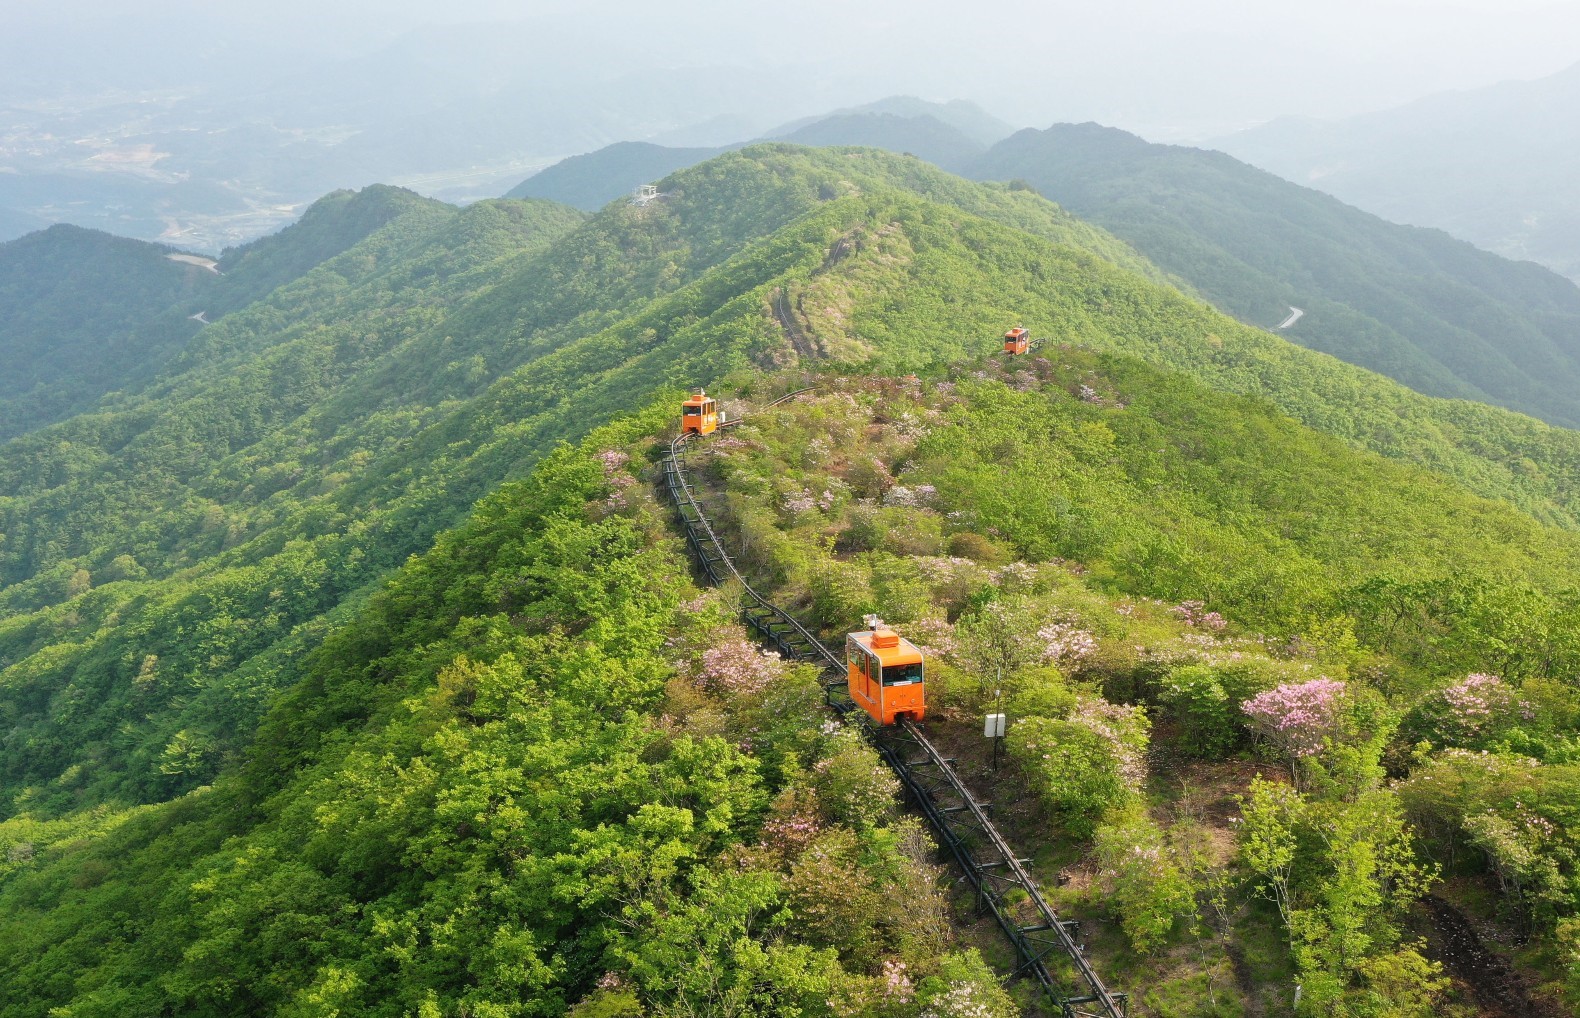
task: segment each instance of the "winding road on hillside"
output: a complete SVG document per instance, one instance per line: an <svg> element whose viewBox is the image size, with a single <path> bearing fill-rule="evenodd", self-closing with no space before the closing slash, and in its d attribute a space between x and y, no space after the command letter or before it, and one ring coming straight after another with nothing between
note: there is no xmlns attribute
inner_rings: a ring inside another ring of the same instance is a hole
<svg viewBox="0 0 1580 1018"><path fill-rule="evenodd" d="M1290 305L1290 315L1283 320L1275 329L1283 330L1292 326L1304 314L1304 310Z"/></svg>
<svg viewBox="0 0 1580 1018"><path fill-rule="evenodd" d="M202 268L216 275L223 275L215 260L201 256L183 253L170 253L165 256L170 260Z"/></svg>

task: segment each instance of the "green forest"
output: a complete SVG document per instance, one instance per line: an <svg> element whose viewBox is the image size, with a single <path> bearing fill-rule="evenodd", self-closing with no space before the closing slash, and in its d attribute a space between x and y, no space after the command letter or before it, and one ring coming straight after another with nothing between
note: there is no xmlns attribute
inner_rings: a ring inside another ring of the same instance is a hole
<svg viewBox="0 0 1580 1018"><path fill-rule="evenodd" d="M1022 132L998 144L972 165L969 175L996 179L1021 178L1061 205L1122 237L1161 267L1187 281L1203 298L1240 319L1272 328L1296 305L1306 314L1285 333L1291 340L1387 375L1427 394L1497 403L1570 428L1580 424L1580 406L1573 395L1580 380L1580 348L1574 339L1580 320L1580 292L1565 278L1536 264L1505 259L1435 230L1397 225L1235 160L1218 151L1152 144L1126 132L1089 123Z"/></svg>
<svg viewBox="0 0 1580 1018"><path fill-rule="evenodd" d="M1243 322L1274 329L1297 305L1304 314L1281 336L1382 374L1428 395L1493 403L1569 428L1580 422L1575 393L1580 381L1580 293L1570 281L1542 266L1500 257L1439 232L1384 221L1311 188L1284 180L1216 151L1151 143L1119 129L1086 122L1011 133L1007 124L947 116L948 107L914 101L831 115L797 127L785 140L821 145L862 145L912 154L971 178L1034 190L1131 245L1178 283ZM557 163L525 180L508 195L547 197L594 211L633 188L725 151L620 143Z"/></svg>
<svg viewBox="0 0 1580 1018"><path fill-rule="evenodd" d="M930 725L981 788L1061 909L1086 921L1092 957L1140 1015L1475 1015L1476 991L1441 960L1431 915L1445 908L1505 937L1522 1004L1560 1014L1580 1004L1580 895L1571 825L1579 693L1580 436L1505 409L1434 397L1237 322L1179 289L1138 251L1019 185L968 182L901 154L770 144L727 153L662 180L663 200L587 213L538 198L450 206L386 186L329 195L286 231L232 252L125 321L102 319L149 358L147 374L60 396L72 414L20 416L0 452L0 1015L796 1015L991 1016L1043 1013L1004 941L976 914L871 746L824 711L815 672L753 647L731 592L699 586L655 473L684 392L707 385L743 423L700 444L707 501L755 582L833 643L877 614L929 650ZM1004 769L986 766L979 715L999 701L1012 717ZM1003 329L1023 323L1043 344L1030 358L995 357ZM815 392L758 416L752 409L805 384Z"/></svg>

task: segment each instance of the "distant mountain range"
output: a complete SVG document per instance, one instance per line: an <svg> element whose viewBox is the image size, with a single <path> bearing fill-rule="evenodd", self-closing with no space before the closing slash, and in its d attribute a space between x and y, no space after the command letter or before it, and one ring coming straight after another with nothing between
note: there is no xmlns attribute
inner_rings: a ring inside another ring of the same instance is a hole
<svg viewBox="0 0 1580 1018"><path fill-rule="evenodd" d="M782 140L811 146L866 145L913 155L953 172L962 172L984 150L984 146L956 128L931 115L904 116L891 113L863 112L838 114L815 121L782 136Z"/></svg>
<svg viewBox="0 0 1580 1018"><path fill-rule="evenodd" d="M1396 225L1214 151L1151 144L1122 131L1091 124L1022 131L986 147L962 122L944 123L936 105L925 105L911 115L877 110L850 111L787 126L786 139L819 144L867 145L917 155L978 180L1018 180L1113 233L1217 306L1250 324L1273 329L1297 307L1304 313L1287 331L1290 339L1393 377L1426 394L1489 401L1569 426L1580 425L1580 289L1546 269L1501 258L1435 231ZM679 149L625 142L564 161L522 182L510 195L544 197L592 210L617 197L727 149Z"/></svg>
<svg viewBox="0 0 1580 1018"><path fill-rule="evenodd" d="M1511 81L1480 89L1439 94L1397 108L1336 121L1289 118L1215 140L1214 145L1250 163L1321 190L1393 221L1436 227L1507 257L1536 261L1580 281L1580 117L1580 63L1559 73L1532 81Z"/></svg>
<svg viewBox="0 0 1580 1018"><path fill-rule="evenodd" d="M801 118L770 130L758 140L779 140L812 146L859 145L912 154L953 172L961 171L993 143L1009 135L1014 129L970 102L935 103L913 97L898 96L816 117ZM536 197L559 201L591 212L640 185L746 145L746 141L714 147L673 147L644 142L619 142L586 154L570 157L529 177L508 192L505 197Z"/></svg>
<svg viewBox="0 0 1580 1018"><path fill-rule="evenodd" d="M877 101L796 120L769 131L765 138L776 140L796 140L794 136L802 130L863 115L885 116L907 120L934 120L959 135L950 144L966 143L984 149L1014 132L1013 126L993 116L974 103L963 100L934 102L911 96L892 96ZM928 125L922 124L920 128L925 131Z"/></svg>
<svg viewBox="0 0 1580 1018"><path fill-rule="evenodd" d="M1287 330L1289 339L1396 378L1423 393L1496 403L1569 426L1580 425L1580 287L1534 264L1507 260L1436 231L1396 225L1213 151L1151 144L1124 132L1088 123L1021 132L1000 144L974 165L971 176L1000 179L1021 178L1073 212L1110 230L1218 306L1246 322L1272 328L1298 306L1305 314Z"/></svg>
<svg viewBox="0 0 1580 1018"><path fill-rule="evenodd" d="M494 196L530 171L572 154L626 139L665 138L696 146L757 137L777 124L870 92L837 73L789 60L756 62L748 54L721 52L716 62L683 68L653 65L654 41L681 31L664 16L622 18L589 52L572 16L542 12L510 24L433 27L409 33L372 52L349 56L241 57L212 40L157 32L132 20L120 40L100 24L82 26L83 40L67 61L43 61L12 38L0 39L0 207L33 215L43 222L64 222L212 253L278 229L324 192L383 181L459 203ZM158 71L131 74L127 54L141 43L182 51ZM940 118L977 116L945 105ZM97 47L113 73L85 54Z"/></svg>

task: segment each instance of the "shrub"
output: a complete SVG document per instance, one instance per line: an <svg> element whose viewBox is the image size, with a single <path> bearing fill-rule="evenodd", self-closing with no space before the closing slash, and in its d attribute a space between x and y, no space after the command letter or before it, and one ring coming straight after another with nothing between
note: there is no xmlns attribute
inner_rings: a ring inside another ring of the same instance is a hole
<svg viewBox="0 0 1580 1018"><path fill-rule="evenodd" d="M918 1018L1014 1018L1020 1011L990 968L974 948L962 952L949 954L940 959L937 973L922 980L917 989L922 1008Z"/></svg>
<svg viewBox="0 0 1580 1018"><path fill-rule="evenodd" d="M879 507L870 503L854 505L847 515L847 524L839 534L835 547L840 552L857 552L872 551L881 547L885 536Z"/></svg>
<svg viewBox="0 0 1580 1018"><path fill-rule="evenodd" d="M1041 645L1041 655L1043 661L1070 668L1077 667L1097 650L1097 643L1093 634L1080 627L1079 622L1067 619L1051 621L1039 628L1035 636Z"/></svg>
<svg viewBox="0 0 1580 1018"><path fill-rule="evenodd" d="M984 565L993 566L1005 564L1010 560L1011 556L992 540L980 534L972 532L958 532L949 537L947 547L948 553L953 556L971 559Z"/></svg>
<svg viewBox="0 0 1580 1018"><path fill-rule="evenodd" d="M820 805L828 821L862 830L869 830L885 823L894 813L900 789L899 781L873 750L852 730L845 727L832 736L830 752L813 766L813 778Z"/></svg>
<svg viewBox="0 0 1580 1018"><path fill-rule="evenodd" d="M935 555L943 548L942 520L936 513L923 509L888 508L881 511L880 515L886 534L882 547L898 555L915 556L926 556Z"/></svg>
<svg viewBox="0 0 1580 1018"><path fill-rule="evenodd" d="M1405 946L1391 953L1372 956L1359 962L1356 967L1365 987L1358 995L1356 1012L1385 1015L1389 1018L1431 1018L1442 1013L1441 1006L1444 993L1452 983L1444 976L1441 963L1424 958L1417 948L1425 945Z"/></svg>
<svg viewBox="0 0 1580 1018"><path fill-rule="evenodd" d="M1015 718L1039 717L1054 719L1067 719L1077 708L1079 701L1077 695L1069 689L1059 671L1051 665L1023 670L1010 686L1006 709Z"/></svg>
<svg viewBox="0 0 1580 1018"><path fill-rule="evenodd" d="M1456 683L1426 696L1409 713L1401 726L1409 742L1429 741L1437 745L1475 749L1490 748L1520 723L1523 706L1513 689L1498 676L1474 672Z"/></svg>
<svg viewBox="0 0 1580 1018"><path fill-rule="evenodd" d="M748 695L762 692L769 685L785 676L786 666L777 653L762 650L741 636L731 635L703 651L698 678L702 685L714 692L729 695Z"/></svg>
<svg viewBox="0 0 1580 1018"><path fill-rule="evenodd" d="M1321 677L1307 682L1284 684L1258 694L1241 704L1241 711L1249 717L1254 732L1274 745L1293 767L1299 760L1320 754L1335 730L1339 720L1345 686L1342 682Z"/></svg>
<svg viewBox="0 0 1580 1018"><path fill-rule="evenodd" d="M1205 665L1193 664L1174 668L1159 686L1158 697L1178 727L1179 748L1189 754L1204 758L1218 757L1231 750L1240 739L1235 707L1216 670Z"/></svg>
<svg viewBox="0 0 1580 1018"><path fill-rule="evenodd" d="M1111 893L1108 899L1135 951L1148 954L1166 942L1176 918L1194 913L1195 899L1191 881L1178 864L1162 832L1140 809L1134 807L1112 813L1095 832L1095 846L1103 877Z"/></svg>
<svg viewBox="0 0 1580 1018"><path fill-rule="evenodd" d="M917 576L906 560L893 559L887 556L875 556L871 584L875 601L882 606L882 616L889 622L896 625L910 623L932 612L933 608L930 589L926 581ZM909 626L905 635L910 636Z"/></svg>
<svg viewBox="0 0 1580 1018"><path fill-rule="evenodd" d="M1031 786L1046 806L1070 833L1082 838L1091 834L1096 818L1138 793L1145 776L1143 760L1147 727L1145 716L1136 709L1095 701L1082 702L1066 720L1037 717L1022 718L1009 728L1006 749L1029 776Z"/></svg>
<svg viewBox="0 0 1580 1018"><path fill-rule="evenodd" d="M1038 616L1023 598L1010 597L1005 599L988 601L975 610L962 615L956 625L957 658L980 676L986 689L996 680L1009 679L1020 670L1044 660L1047 641L1038 638Z"/></svg>
<svg viewBox="0 0 1580 1018"><path fill-rule="evenodd" d="M925 509L901 507L881 507L870 504L860 504L850 511L848 524L840 533L836 547L845 552L884 551L903 556L934 556L943 548L942 520L936 513Z"/></svg>
<svg viewBox="0 0 1580 1018"><path fill-rule="evenodd" d="M832 560L825 560L816 567L811 582L813 609L819 619L832 629L849 631L859 629L862 618L879 610L870 586L868 572L858 565Z"/></svg>
<svg viewBox="0 0 1580 1018"><path fill-rule="evenodd" d="M862 498L881 498L885 491L894 484L894 479L885 463L874 457L863 457L855 460L848 469L845 478L853 493Z"/></svg>

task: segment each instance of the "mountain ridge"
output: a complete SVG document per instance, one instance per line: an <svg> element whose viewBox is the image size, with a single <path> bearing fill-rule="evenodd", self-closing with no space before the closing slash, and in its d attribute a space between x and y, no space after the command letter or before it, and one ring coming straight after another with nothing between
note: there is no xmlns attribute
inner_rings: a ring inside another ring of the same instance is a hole
<svg viewBox="0 0 1580 1018"><path fill-rule="evenodd" d="M1535 261L1574 280L1580 279L1580 251L1572 240L1580 207L1580 195L1573 183L1580 156L1572 125L1563 112L1580 100L1579 63L1547 77L1433 95L1399 107L1335 121L1279 121L1214 140L1214 144L1250 162L1394 220L1438 228L1507 257Z"/></svg>
<svg viewBox="0 0 1580 1018"><path fill-rule="evenodd" d="M762 145L671 180L672 201L644 209L615 205L586 224L573 214L545 222L541 241L510 239L479 267L491 283L477 290L458 276L449 321L432 317L429 276L402 271L406 323L389 313L377 262L462 216L496 216L514 204L454 211L439 224L391 226L340 257L360 272L370 318L349 317L345 277L333 259L295 283L294 304L315 293L330 318L272 337L281 309L267 301L204 331L214 345L187 352L187 395L50 429L0 449L13 499L0 519L8 536L1 610L29 633L27 618L79 595L77 575L175 577L204 561L215 585L257 553L288 574L323 556L342 564L299 587L298 626L411 551L504 476L660 385L684 386L756 364L793 365L809 358L864 370L906 372L992 345L999 325L1022 315L1059 323L1059 339L1136 354L1221 387L1270 398L1287 413L1351 442L1447 472L1477 491L1519 503L1539 518L1576 525L1568 499L1580 454L1559 433L1495 410L1439 403L1232 322L1102 259L1134 256L1029 193L969 184L911 160L879 153ZM156 463L202 434L214 461ZM1442 441L1450 424L1508 448ZM166 400L182 391L173 379L142 398ZM182 507L154 531L148 520L172 502ZM255 648L258 636L241 627L226 640ZM1521 474L1508 463L1513 455L1527 456L1538 474ZM361 337L378 320L384 346L367 347ZM1022 223L1062 238L1064 244L1018 232ZM900 286L910 295L900 308L881 296ZM291 541L324 549L304 560ZM940 199L975 204L984 220ZM797 346L797 333L819 337L814 347ZM59 681L58 663L34 681ZM774 317L779 294L790 321ZM325 450L304 462L299 449Z"/></svg>
<svg viewBox="0 0 1580 1018"><path fill-rule="evenodd" d="M1537 267L1510 262L1430 231L1390 224L1225 157L1176 146L1158 146L1098 125L1062 125L1043 131L1024 129L973 158L958 144L950 151L966 161L956 169L974 179L1010 179L1034 187L1121 236L1167 272L1173 282L1214 302L1244 321L1272 329L1297 305L1307 314L1289 333L1297 341L1391 376L1429 395L1497 403L1561 425L1580 423L1580 407L1573 394L1580 385L1580 288ZM579 157L563 171L547 170L546 186L559 171L575 179L575 199L590 205L659 179L691 157L673 149L605 149ZM816 121L850 140L874 129L876 121L858 118ZM879 147L907 147L892 138L870 138Z"/></svg>
<svg viewBox="0 0 1580 1018"><path fill-rule="evenodd" d="M1540 268L1512 263L1439 234L1386 223L1330 198L1251 169L1220 153L1145 143L1134 136L1095 125L1067 125L1042 132L1024 131L1000 144L971 170L974 176L1021 176L1055 200L1115 232L1240 319L1273 325L1294 304L1308 313L1289 333L1295 340L1391 375L1426 393L1498 403L1566 425L1580 420L1571 392L1580 379L1580 289Z"/></svg>
<svg viewBox="0 0 1580 1018"><path fill-rule="evenodd" d="M879 763L824 728L817 684L791 670L760 703L693 669L736 637L729 603L695 588L646 481L681 394L693 386L756 400L820 379L828 393L705 445L727 485L718 519L738 527L749 556L834 633L874 606L974 645L973 627L1064 626L1101 644L1089 667L1074 658L1007 671L1019 718L1017 791L1076 845L1122 819L1071 808L1021 740L1089 712L1125 727L1144 709L1179 727L1194 717L1161 690L1198 664L1243 694L1324 671L1403 708L1470 668L1541 677L1539 662L1580 660L1567 624L1580 541L1580 436L1492 407L1440 400L1247 326L1181 293L1130 247L1020 186L974 183L889 152L756 145L662 179L668 199L586 215L552 203L498 200L461 209L414 204L279 289L222 317L159 383L100 410L0 446L0 569L2 859L1 1014L253 1013L330 1007L391 1017L424 1008L543 1015L694 1000L696 971L807 1015L876 998L890 960L912 966L917 1008L962 984L975 996L999 985L949 927L930 864L873 776ZM1344 736L1361 761L1315 774L1363 791L1311 801L1376 843L1407 851L1373 829L1402 808L1379 786L1382 705L1363 697ZM979 660L938 654L932 695L976 718ZM812 869L760 855L809 822L829 840ZM1046 345L1025 360L997 354L1006 322L1026 323ZM1563 740L1544 726L1521 746L1563 768ZM1200 599L1225 607L1236 642L1217 642ZM1258 967L1256 986L1288 987L1293 961ZM1265 907L1250 918L1264 940L1282 936ZM818 925L830 904L855 903L850 917ZM1550 691L1536 716L1546 724L1564 702ZM1371 985L1339 968L1340 990ZM1227 713L1216 728L1250 739ZM741 907L782 917L756 926Z"/></svg>

